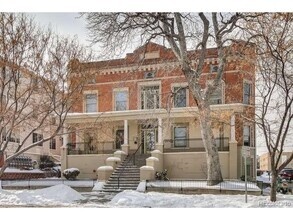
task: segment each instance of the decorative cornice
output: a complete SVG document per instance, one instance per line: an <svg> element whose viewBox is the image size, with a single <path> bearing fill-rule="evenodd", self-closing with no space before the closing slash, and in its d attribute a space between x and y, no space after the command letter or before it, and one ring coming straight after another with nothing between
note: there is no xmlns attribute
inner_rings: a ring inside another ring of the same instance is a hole
<svg viewBox="0 0 293 220"><path fill-rule="evenodd" d="M92 69L91 74L100 75L105 75L122 74L138 72L157 71L161 69L166 70L171 70L176 68L180 68L180 63L177 61L170 61L172 62L167 62L161 63L136 65L130 64L129 66L125 66L108 68L106 67L99 70L95 69ZM215 65L217 62L217 58L208 58L204 61L206 65ZM237 60L237 57L233 56L234 57L230 56L226 58L228 62L232 62ZM195 66L197 62L196 60L192 60L191 62L193 66Z"/></svg>

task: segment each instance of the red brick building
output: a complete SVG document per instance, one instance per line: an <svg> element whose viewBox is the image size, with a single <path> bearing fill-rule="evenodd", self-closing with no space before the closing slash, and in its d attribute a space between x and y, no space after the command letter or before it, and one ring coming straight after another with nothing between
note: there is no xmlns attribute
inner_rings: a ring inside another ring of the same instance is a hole
<svg viewBox="0 0 293 220"><path fill-rule="evenodd" d="M89 79L80 98L76 102L72 113L68 115L66 122L73 133L69 138L67 161L63 168L74 166L79 167L86 177L92 177L97 164L85 163L76 159L77 155L101 155L110 154L119 148L129 154L137 150L141 154L147 154L157 148L163 155L162 167L168 169L171 178L182 179L190 179L205 178L205 156L198 119L196 102L189 91L187 82L171 49L154 43L150 43L135 50L121 59L101 61L82 64L83 68L91 69ZM219 151L223 177L232 179L242 177L244 168L241 150L243 146L255 147L255 126L244 119L254 117L254 89L255 83L254 46L238 43L226 47L227 58L221 85L212 96L210 101L213 117L213 131ZM214 77L217 70L217 50L212 48L207 51L204 70L200 80L203 90L209 81ZM255 158L247 160L248 175L255 177ZM198 53L190 50L189 55L193 65L195 66ZM81 76L82 72L77 72L73 80Z"/></svg>

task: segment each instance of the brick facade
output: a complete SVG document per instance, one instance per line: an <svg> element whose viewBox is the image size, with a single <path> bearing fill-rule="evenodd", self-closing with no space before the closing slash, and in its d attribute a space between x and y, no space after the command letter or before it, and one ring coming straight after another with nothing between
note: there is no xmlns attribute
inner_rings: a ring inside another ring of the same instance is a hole
<svg viewBox="0 0 293 220"><path fill-rule="evenodd" d="M154 43L150 43L137 49L122 59L102 61L81 64L83 68L89 69L91 82L84 87L83 93L76 100L72 113L68 115L66 123L72 127L80 125L86 126L91 123L95 126L99 135L95 143L103 141L116 141L117 129L123 129L123 120L128 129L128 144L132 150L137 149L137 143L144 142L146 137L142 137L144 127L141 125L141 121L159 118L163 118L163 142L174 138L175 126L187 125L188 139L197 141L201 138L200 129L196 114L196 102L187 87L186 93L186 108L174 108L174 86L186 87L187 85L186 79L171 49ZM211 106L214 115L224 115L222 121L213 121L214 125L221 124L222 128L214 127L214 136L218 138L223 137L231 141L230 126L231 114L235 115L235 137L237 144L238 177L240 176L243 168L240 151L244 143L244 126L250 126L249 143L251 147L255 147L255 125L245 121L243 116L250 118L254 118L254 91L255 81L254 46L241 43L235 43L225 48L225 52L229 54L226 60L224 72L222 79L223 84L221 102ZM204 69L199 82L204 90L207 82L217 75L211 71L213 66L217 66L217 52L215 48L207 49L207 57L205 61ZM143 96L142 89L147 86L158 86L159 94L159 108L145 110L141 108ZM115 91L122 89L127 90L127 109L123 112L115 111ZM97 94L97 114L87 114L85 110L86 106L85 98L87 94ZM249 103L244 103L244 84L250 84ZM85 141L82 132L72 136L70 142ZM190 51L188 55L193 65L196 65L195 59L198 55L198 51ZM77 80L83 73L78 71L73 79ZM254 174L254 162L252 158L251 163L251 173ZM102 129L109 128L106 135L101 135ZM190 141L189 147L186 147L186 151L194 150ZM164 145L164 151L168 148ZM150 78L146 77L150 73ZM181 150L176 148L176 152Z"/></svg>

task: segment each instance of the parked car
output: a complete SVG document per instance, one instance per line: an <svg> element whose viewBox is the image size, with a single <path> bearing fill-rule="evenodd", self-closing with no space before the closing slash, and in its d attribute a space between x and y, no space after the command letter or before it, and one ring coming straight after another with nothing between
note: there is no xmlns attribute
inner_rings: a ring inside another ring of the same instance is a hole
<svg viewBox="0 0 293 220"><path fill-rule="evenodd" d="M293 169L286 169L286 168L282 170L279 174L279 176L283 179L287 179L285 180L292 181L293 179Z"/></svg>

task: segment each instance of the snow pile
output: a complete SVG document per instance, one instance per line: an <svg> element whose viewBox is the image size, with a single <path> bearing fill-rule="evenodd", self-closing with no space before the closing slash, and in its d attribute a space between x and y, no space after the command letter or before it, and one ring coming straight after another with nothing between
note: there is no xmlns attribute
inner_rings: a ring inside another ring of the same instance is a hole
<svg viewBox="0 0 293 220"><path fill-rule="evenodd" d="M141 181L138 186L136 190L140 192L145 192L146 190L146 181Z"/></svg>
<svg viewBox="0 0 293 220"><path fill-rule="evenodd" d="M105 182L99 182L97 181L94 186L92 190L93 191L101 191L102 190L104 185L105 185Z"/></svg>
<svg viewBox="0 0 293 220"><path fill-rule="evenodd" d="M17 190L19 191L11 190L0 190L0 205L7 206L27 205L46 206L53 206L71 203L86 199L82 195L68 186L60 184L58 185L42 189L32 190Z"/></svg>
<svg viewBox="0 0 293 220"><path fill-rule="evenodd" d="M245 203L245 195L212 195L208 194L196 195L187 195L167 193L160 193L156 192L142 193L135 191L127 190L116 195L108 204L109 205L117 207L140 207L163 208L241 208L270 208L285 207L292 208L293 204L293 197L285 195L278 195L278 201L273 203L269 201L269 197L265 196L256 196L248 195L248 203Z"/></svg>

